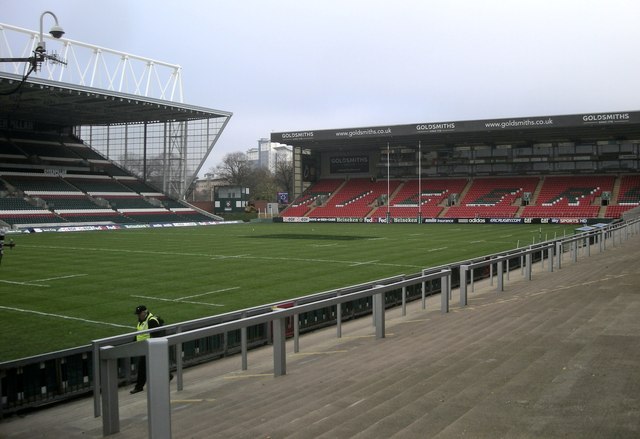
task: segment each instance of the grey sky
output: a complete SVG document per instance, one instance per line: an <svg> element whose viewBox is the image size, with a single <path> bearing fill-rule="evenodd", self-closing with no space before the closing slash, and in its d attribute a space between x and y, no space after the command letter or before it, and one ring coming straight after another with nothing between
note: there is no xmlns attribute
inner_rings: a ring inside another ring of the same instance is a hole
<svg viewBox="0 0 640 439"><path fill-rule="evenodd" d="M271 132L525 116L538 116L596 112L640 110L640 50L640 0L454 0L450 1L380 0L179 0L118 0L100 1L78 0L0 0L0 22L38 30L40 14L47 9L55 12L68 38L183 66L184 102L235 113L202 171L206 171L228 153L257 146L257 139L269 136Z"/></svg>

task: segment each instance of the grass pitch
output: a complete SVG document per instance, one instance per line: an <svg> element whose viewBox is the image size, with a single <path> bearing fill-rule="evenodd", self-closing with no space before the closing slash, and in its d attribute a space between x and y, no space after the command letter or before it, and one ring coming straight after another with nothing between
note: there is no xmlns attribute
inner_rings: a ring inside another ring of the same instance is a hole
<svg viewBox="0 0 640 439"><path fill-rule="evenodd" d="M173 323L278 301L400 274L416 273L425 268L493 253L572 233L571 226L538 225L296 224L265 224L259 223L186 228L125 230L104 232L52 233L11 235L16 244L15 249L6 249L0 270L0 316L3 328L0 343L0 362L87 344L94 339L134 331L136 319L133 312L136 305L145 304L168 323Z"/></svg>

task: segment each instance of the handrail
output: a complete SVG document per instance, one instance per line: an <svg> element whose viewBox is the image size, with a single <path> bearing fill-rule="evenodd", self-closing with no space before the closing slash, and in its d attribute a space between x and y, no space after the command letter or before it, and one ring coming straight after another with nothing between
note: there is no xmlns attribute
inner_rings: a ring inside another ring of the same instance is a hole
<svg viewBox="0 0 640 439"><path fill-rule="evenodd" d="M141 343L133 342L118 346L103 346L99 351L99 361L101 365L100 382L103 412L103 433L107 435L117 433L119 429L119 420L117 396L117 359L147 354L149 431L150 437L170 437L170 414L169 393L158 389L168 389L169 379L167 372L169 347L189 341L267 323L273 324L274 376L286 375L285 336L285 319L294 315L369 297L374 297L374 316L377 338L385 338L384 315L384 293L419 282L436 279L443 279L451 276L451 270L442 270L409 280L403 280L381 285L375 285L363 290L324 299L288 308L276 309L267 314L262 314L166 336L159 339L148 339ZM162 429L153 424L154 421L163 424Z"/></svg>
<svg viewBox="0 0 640 439"><path fill-rule="evenodd" d="M339 306L343 303L369 297L373 298L373 310L376 339L385 338L384 293L403 288L403 304L406 287L420 283L424 286L425 281L440 279L441 283L441 312L448 313L452 270L451 265L445 268L424 269L420 275L385 284L378 284L342 295L338 293L332 297L320 294L320 299L286 308L275 308L270 312L165 336L160 339L150 339L142 343L130 343L123 346L102 348L99 353L102 373L100 377L103 405L103 433L107 435L119 432L118 389L114 384L117 377L117 359L129 356L146 348L148 376L148 417L150 438L171 438L169 379L167 372L169 348L193 340L237 330L245 330L250 326L268 323L273 326L273 346L274 376L286 375L286 339L285 332L286 318L332 306ZM498 264L499 290L502 291L502 262L514 257L524 257L526 261L526 279L531 280L532 255L537 252L543 253L546 249L549 262L549 269L553 270L553 250L559 250L558 262L565 243L571 244L574 249L574 261L577 261L577 247L579 242L593 238L603 240L609 235L615 240L616 232L626 228L628 237L630 223L575 235L571 237L549 241L515 251L496 254L482 261L459 265L461 280L460 287L461 295L460 306L466 306L466 272L471 268ZM637 227L638 221L631 223Z"/></svg>
<svg viewBox="0 0 640 439"><path fill-rule="evenodd" d="M99 358L100 349L105 346L115 346L129 343L137 335L164 331L169 333L173 331L179 333L199 328L246 318L271 312L273 307L277 306L284 301L279 301L240 310L186 321L178 323L165 325L161 328L156 328L138 332L134 331L129 333L93 340L91 345L93 353L95 359ZM327 296L332 297L359 290L378 284L387 284L405 278L403 274L377 280L314 294L291 299L285 302L315 302ZM94 384L93 388L94 408L94 417L100 417L100 387ZM178 373L178 389L182 391L182 358L179 354L176 358ZM93 377L100 377L100 361L93 361Z"/></svg>
<svg viewBox="0 0 640 439"><path fill-rule="evenodd" d="M297 305L342 295L378 284L397 282L402 279L415 282L415 287L410 294L420 293L419 286L420 281L415 281L422 273L426 274L443 269L460 270L463 264L483 263L491 268L491 286L494 280L494 268L498 266L498 258L507 256L506 280L514 271L513 261L519 257L523 275L526 267L522 251L534 249L535 262L539 260L536 252L549 243L555 243L557 249L554 253L548 270L560 269L563 254L573 256L574 261L580 255L590 256L591 251L603 251L640 232L640 218L631 218L625 221L599 225L593 231L567 235L500 253L471 258L465 261L448 263L438 267L431 267L418 273L400 275L389 278L287 300L210 317L168 325L162 328L170 334L212 324L258 314L272 314L272 305ZM79 347L0 363L0 369L7 371L18 368L25 371L23 376L19 371L19 379L30 379L27 374L32 366L47 362L47 366L63 370L68 367L82 367L82 372L64 392L51 394L41 401L62 401L67 398L93 391L97 398L96 416L100 416L100 377L99 352L91 352L92 344ZM182 361L200 361L207 356L224 355L242 348L242 369L247 370L247 348L262 345L270 338L270 328L264 325L251 333L247 344L247 329L240 329L240 338L234 334L230 345L226 344L226 335L222 350L216 346L212 352L202 352L194 357L176 355L174 366L179 367L177 378L178 390L182 390ZM422 296L423 310L426 306L426 295L436 293L441 289L448 293L441 296L447 307L451 296L451 284L450 279L441 286L436 282L429 288L422 281ZM298 352L299 337L306 329L306 325L298 325L305 314L295 314L288 321L288 330L293 330L294 352ZM136 333L132 332L127 334L93 341L109 345L123 345L133 341ZM341 325L344 309L339 306L327 317L325 324L334 324L337 330L337 338L341 337ZM6 407L8 412L42 403L37 400L20 402L19 398L9 405L6 401L0 408L0 420ZM366 313L371 313L371 301L360 301L360 305L345 313L345 320ZM120 373L125 372L125 380L129 379L130 369L126 359L124 366L119 368ZM404 316L406 293L406 287L402 287L402 307ZM471 290L473 293L473 282L478 273L471 277ZM178 353L183 349L171 347ZM542 268L546 261L542 254ZM117 384L122 384L122 375ZM502 277L498 274L498 284ZM191 322L195 326L185 326ZM497 291L502 291L499 284Z"/></svg>

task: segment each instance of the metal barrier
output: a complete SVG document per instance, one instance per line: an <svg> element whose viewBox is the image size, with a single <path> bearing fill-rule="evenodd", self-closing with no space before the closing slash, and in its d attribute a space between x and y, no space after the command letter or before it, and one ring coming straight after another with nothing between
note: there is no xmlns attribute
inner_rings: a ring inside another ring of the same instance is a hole
<svg viewBox="0 0 640 439"><path fill-rule="evenodd" d="M141 343L129 343L123 346L105 346L100 349L101 383L103 397L103 432L105 436L119 432L119 417L117 407L117 386L113 385L116 374L115 364L119 358L146 353L149 374L148 387L148 418L150 439L171 438L171 429L168 366L169 351L172 346L178 346L191 340L266 323L273 325L273 370L276 377L286 374L286 320L304 313L332 306L339 308L342 303L370 297L373 303L373 321L376 339L385 338L385 293L402 288L402 315L405 316L406 287L418 284L422 285L423 305L426 282L440 281L441 287L441 313L448 313L451 294L452 267L437 267L422 272L422 274L383 285L377 285L345 294L336 293L333 297L323 297L310 303L294 305L287 308L275 308L269 313L175 334ZM533 254L540 253L541 266L544 267L544 252L547 251L548 271L554 271L554 255L559 267L564 247L568 245L574 262L577 262L578 248L581 243L591 246L591 242L599 243L602 252L606 248L605 241L610 238L614 246L616 237L628 239L630 235L640 233L640 220L603 229L587 232L503 254L496 254L471 263L458 265L460 272L461 306L466 306L466 273L475 267L498 265L498 291L503 291L503 263L514 257L524 258L524 277L531 281L533 268ZM342 334L340 318L338 320L338 338ZM295 333L294 350L300 347Z"/></svg>
<svg viewBox="0 0 640 439"><path fill-rule="evenodd" d="M323 299L309 303L287 308L278 308L267 314L263 314L179 333L161 338L151 339L141 343L134 342L119 346L104 346L100 348L100 386L102 390L103 420L103 433L107 435L117 433L119 429L119 422L117 376L117 359L136 355L146 355L148 375L148 408L149 438L171 438L168 364L170 346L177 346L188 341L265 323L273 325L273 342L274 376L286 375L286 344L285 323L287 318L303 313L320 309L371 296L374 304L373 310L376 339L385 338L385 316L384 293L415 283L436 279L446 282L451 277L451 269L441 271L408 280L403 280L386 285L377 285L360 291Z"/></svg>
<svg viewBox="0 0 640 439"><path fill-rule="evenodd" d="M502 291L504 273L508 281L513 268L521 267L523 275L530 279L534 262L539 257L543 267L548 262L547 270L560 269L564 254L568 253L573 261L577 262L581 249L583 255L589 256L592 250L601 252L640 232L640 218L635 218L625 222L600 226L593 231L560 238L501 253L476 258L424 270L420 273L396 276L349 287L297 298L289 301L294 307L326 299L340 297L379 285L387 285L407 281L404 285L397 288L398 293L386 293L386 306L401 305L404 316L407 300L421 296L422 308L426 309L426 295L446 291L441 297L441 312L448 312L452 291L457 284L468 293L468 282L473 293L475 277L488 277L493 286L495 265L498 272L498 291ZM0 393L2 400L0 416L21 409L60 401L93 391L94 397L94 416L100 416L101 406L99 379L101 372L99 359L100 347L129 344L136 335L132 333L93 341L92 345L6 362L0 364ZM241 353L243 371L248 368L247 353L250 348L266 345L271 339L270 325L264 324L260 326L244 326L235 332L220 335L220 345L203 346L199 341L185 342L172 348L181 355L173 354L177 377L178 390L182 390L182 372L185 365L194 364L234 353ZM171 335L273 312L272 308L281 304L275 303L262 306L162 327ZM371 313L375 305L370 297L350 302L342 302L321 325L335 324L337 337L341 337L342 321ZM320 326L304 325L300 317L308 314L297 312L288 317L293 323L294 351L298 352L300 334ZM129 358L120 358L118 384L131 382L132 369ZM423 276L441 271L451 270L452 275L440 285L440 279L420 280ZM489 277L483 273L477 276L476 271L490 269ZM500 273L500 261L503 266L502 277Z"/></svg>

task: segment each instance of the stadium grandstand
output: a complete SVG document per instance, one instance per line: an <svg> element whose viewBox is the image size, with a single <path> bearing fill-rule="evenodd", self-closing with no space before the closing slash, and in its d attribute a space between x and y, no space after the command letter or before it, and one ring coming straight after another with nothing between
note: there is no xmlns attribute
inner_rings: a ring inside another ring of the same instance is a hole
<svg viewBox="0 0 640 439"><path fill-rule="evenodd" d="M223 219L186 203L185 196L232 115L228 112L199 107L183 103L180 66L62 38L56 39L47 36L49 53L36 50L40 44L37 32L3 24L0 28L0 142L0 226L9 229L77 227L136 227L154 225L207 224ZM34 55L29 58L14 57L25 53Z"/></svg>
<svg viewBox="0 0 640 439"><path fill-rule="evenodd" d="M640 112L620 112L483 120L421 123L404 125L272 133L271 141L293 145L295 172L293 202L282 214L283 220L293 222L554 222L573 223L608 222L639 206L640 202Z"/></svg>
<svg viewBox="0 0 640 439"><path fill-rule="evenodd" d="M389 374L389 358L402 359L414 343L399 326L393 356L389 347L379 349L385 334L385 308L398 307L405 318L407 300L426 307L427 295L432 296L429 308L447 315L453 287L460 289L459 309L466 306L467 283L490 278L492 291L504 291L503 270L521 270L528 283L534 264L539 263L536 277L559 270L565 248L577 263L579 244L602 251L638 234L637 223L607 231L594 228L588 236L566 237L502 255L498 254L402 275L195 320L170 324L161 329L165 335L147 343L132 343L132 333L92 341L92 345L4 363L0 381L0 417L94 393L94 403L67 412L85 424L80 427L54 415L23 429L17 416L17 435L40 431L59 437L110 435L120 432L120 412L129 416L123 423L125 437L172 437L168 366L175 365L177 391L184 392L173 410L181 437L209 437L222 431L217 415L237 424L236 437L266 436L265 419L254 407L274 407L272 401L288 401L286 417L297 409L323 418L309 421L324 428L338 417L323 411L333 405L342 413L357 406L359 422L375 430L370 402L353 393L376 394L396 405L379 407L386 413L398 412L414 401L388 397L379 377L365 380L363 388L332 384L352 393L337 405L327 399L308 397L326 388L326 365L321 368L322 380L310 380L317 388L289 385L284 393L275 393L271 382L259 382L260 389L244 394L231 387L240 375L224 376L226 389L215 388L215 401L232 400L232 410L209 406L210 396L183 386L183 366L194 366L223 356L240 354L247 371L247 350L271 344L274 376L286 375L286 337L293 337L296 354L299 334L335 324L341 335L342 321L373 315L378 353L340 364L335 370L358 370L353 364L365 364L422 391L430 383L405 379L406 370L419 370L414 363ZM294 146L294 200L277 220L288 222L417 222L421 223L454 222L605 222L622 216L640 204L640 112L610 113L273 133L270 140ZM25 67L19 62L1 63L0 80L0 229L118 228L210 223L221 219L188 205L183 199L230 118L232 113L182 104L179 66L61 39L62 54L70 66L43 62L32 75L18 73ZM118 384L132 382L131 356L150 356L146 415L132 397L118 410ZM36 53L37 33L0 24L0 34L14 32L18 38L0 38L1 54ZM425 337L439 331L462 341L477 328L414 313L411 322L431 322L426 330L409 329ZM511 365L511 376L522 376L518 362L493 358L505 340L499 337L478 353L461 359L469 363ZM566 310L550 321L565 321L585 296L574 294L555 308ZM538 319L522 318L533 323L522 344L540 336ZM599 302L583 308L593 313L606 303L596 288L589 290ZM526 315L543 315L547 305L536 298L536 308L526 307ZM1 44L22 38L25 49L17 53ZM488 327L491 335L510 331L503 319L493 318L502 326ZM460 381L460 367L447 372L446 385ZM435 344L428 349L451 357L451 351ZM454 396L446 409L467 408ZM493 381L481 381L482 391L466 392L484 395ZM312 437L303 427L293 426L300 437ZM498 290L493 287L495 263L499 274ZM292 366L317 365L317 361L292 362ZM594 356L600 365L607 352L599 350ZM597 331L586 325L578 331L582 335ZM359 330L355 344L370 337ZM609 307L621 302L624 297L606 301ZM598 275L610 277L599 262ZM573 335L576 327L557 326ZM610 309L596 315L610 320ZM483 369L472 378L492 375ZM559 281L575 282L572 273ZM625 370L617 368L617 375L626 380ZM438 390L438 402L445 403L444 393ZM566 351L567 345L558 343L557 352ZM452 338L430 337L450 344ZM614 282L627 282L614 272ZM527 293L537 296L538 290L531 286ZM254 405L238 404L238 397ZM311 407L315 399L325 407ZM544 328L555 335L555 325ZM525 357L524 370L533 363ZM499 368L501 381L507 367ZM387 378L388 388L398 385Z"/></svg>

